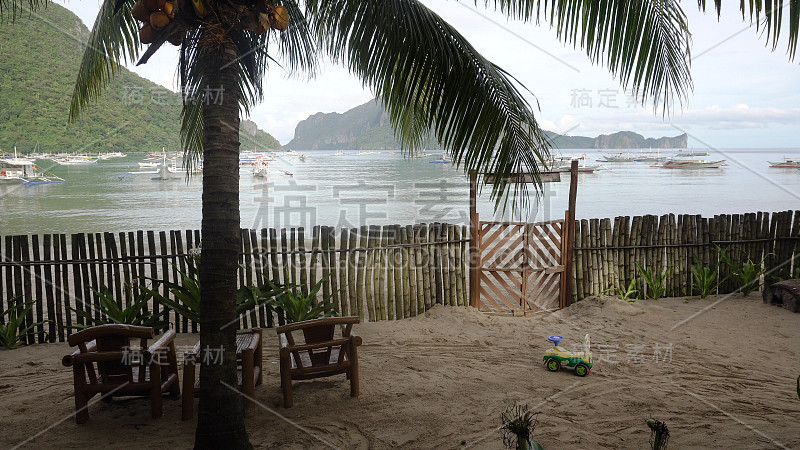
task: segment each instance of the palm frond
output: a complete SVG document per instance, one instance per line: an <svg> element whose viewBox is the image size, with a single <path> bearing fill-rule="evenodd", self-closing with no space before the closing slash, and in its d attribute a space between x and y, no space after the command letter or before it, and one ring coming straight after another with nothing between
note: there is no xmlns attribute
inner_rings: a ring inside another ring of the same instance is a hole
<svg viewBox="0 0 800 450"><path fill-rule="evenodd" d="M30 14L31 12L41 8L46 7L49 2L48 0L0 0L0 23L4 22L10 19L11 22L15 21L17 17L21 17L25 13Z"/></svg>
<svg viewBox="0 0 800 450"><path fill-rule="evenodd" d="M130 13L134 0L125 0L115 13L117 0L104 0L89 37L78 74L72 97L69 114L70 120L76 120L83 109L91 102L96 100L100 95L103 89L119 71L125 61L133 61L138 57L139 48L138 25Z"/></svg>
<svg viewBox="0 0 800 450"><path fill-rule="evenodd" d="M493 3L495 8L514 19L528 21L545 19L555 30L559 38L569 44L582 47L593 63L605 65L620 81L624 89L630 88L644 105L650 99L655 107L662 106L664 113L668 112L676 100L683 105L692 87L690 71L690 48L691 38L686 17L677 0L651 0L645 1L611 0L604 1L588 0L484 0L485 4Z"/></svg>
<svg viewBox="0 0 800 450"><path fill-rule="evenodd" d="M196 167L203 152L203 105L210 101L223 101L224 92L217 92L218 86L208 86L204 79L203 67L215 66L223 68L217 46L212 41L223 35L233 40L236 45L238 56L233 63L237 65L239 73L237 89L241 109L247 114L255 104L263 100L263 80L270 61L275 61L269 54L270 33L260 34L236 29L228 30L224 33L210 24L204 24L197 28L188 31L181 47L178 67L179 83L183 99L181 138L184 155L184 162L188 169Z"/></svg>
<svg viewBox="0 0 800 450"><path fill-rule="evenodd" d="M757 31L764 31L765 38L772 46L773 52L778 46L780 37L784 24L783 13L788 3L789 10L788 19L788 45L787 52L790 62L794 60L797 52L798 36L800 29L800 0L751 0L748 2L740 1L740 9L743 19L749 18L751 23L755 22ZM718 17L721 13L722 0L714 0L714 7ZM698 0L698 5L701 11L706 11L706 0Z"/></svg>
<svg viewBox="0 0 800 450"><path fill-rule="evenodd" d="M318 58L318 53L315 36L306 19L303 11L294 0L286 0L281 4L286 8L289 15L289 27L278 35L278 56L285 64L288 75L296 75L304 73L311 77L315 75Z"/></svg>
<svg viewBox="0 0 800 450"><path fill-rule="evenodd" d="M468 41L443 19L416 0L309 0L307 10L312 26L318 29L320 44L334 61L343 63L371 89L384 105L400 142L413 151L413 145L420 143L423 130L429 128L443 147L451 151L455 162L467 171L474 171L489 177L494 184L491 193L497 208L511 198L513 210L518 199L524 206L527 202L527 187L509 176L515 173L530 172L538 181L542 158L548 154L549 144L538 124L529 105L507 74L476 51Z"/></svg>

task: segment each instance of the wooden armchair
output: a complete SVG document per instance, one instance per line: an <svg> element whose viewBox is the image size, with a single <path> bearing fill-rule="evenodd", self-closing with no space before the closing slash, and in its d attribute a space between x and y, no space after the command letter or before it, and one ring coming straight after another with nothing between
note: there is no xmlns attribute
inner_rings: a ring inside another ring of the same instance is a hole
<svg viewBox="0 0 800 450"><path fill-rule="evenodd" d="M285 408L293 407L292 381L325 377L344 373L350 381L351 397L359 396L359 385L357 347L362 344L362 339L352 333L352 325L359 323L359 317L337 317L309 320L290 324L276 328L280 341L280 361L281 383ZM305 344L296 344L292 332L302 329L305 339ZM342 329L342 337L334 340L335 325L340 325Z"/></svg>
<svg viewBox="0 0 800 450"><path fill-rule="evenodd" d="M236 337L237 373L238 388L244 393L243 405L244 413L248 417L252 412L254 404L251 400L255 395L255 386L262 385L262 374L263 356L262 343L263 331L258 327L251 330L239 330ZM196 366L201 363L204 356L201 352L199 341L193 349L184 353L183 376L182 419L184 421L192 419L194 411L194 398L199 397L200 389L200 381L196 376ZM212 355L204 355L208 357Z"/></svg>
<svg viewBox="0 0 800 450"><path fill-rule="evenodd" d="M81 424L87 422L89 418L87 402L90 398L99 393L103 399L110 401L113 397L132 396L150 396L152 417L157 418L162 415L162 395L169 390L171 398L176 399L180 397L176 356L174 342L175 334L174 330L169 330L148 348L146 340L154 338L154 329L149 327L113 324L89 327L68 337L68 343L72 346L78 346L78 350L62 358L62 365L73 368L76 415L76 423ZM139 348L130 348L130 341L133 338L140 338Z"/></svg>

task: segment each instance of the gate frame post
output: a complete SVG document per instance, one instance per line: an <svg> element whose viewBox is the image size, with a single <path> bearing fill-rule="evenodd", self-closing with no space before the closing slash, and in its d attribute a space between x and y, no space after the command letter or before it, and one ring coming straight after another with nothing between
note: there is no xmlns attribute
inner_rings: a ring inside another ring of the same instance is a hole
<svg viewBox="0 0 800 450"><path fill-rule="evenodd" d="M480 288L480 266L478 262L479 257L478 252L478 238L479 216L477 212L477 173L473 171L469 173L470 183L470 232L469 255L470 290L469 295L469 303L471 307L478 308L479 304Z"/></svg>
<svg viewBox="0 0 800 450"><path fill-rule="evenodd" d="M565 223L562 232L562 257L564 268L562 275L562 285L560 303L561 308L567 307L571 304L572 296L572 271L574 255L574 232L575 212L577 191L578 171L578 160L573 160L571 164L570 173L570 184L568 208L565 214Z"/></svg>

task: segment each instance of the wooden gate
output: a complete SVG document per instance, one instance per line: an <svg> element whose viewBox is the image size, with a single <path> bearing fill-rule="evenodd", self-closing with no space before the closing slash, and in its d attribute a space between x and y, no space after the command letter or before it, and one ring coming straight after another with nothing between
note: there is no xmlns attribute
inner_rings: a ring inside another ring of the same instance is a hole
<svg viewBox="0 0 800 450"><path fill-rule="evenodd" d="M564 261L564 219L546 222L535 223L503 222L479 222L477 241L477 265L479 269L478 298L477 307L484 312L518 315L539 311L557 309L565 304L565 292L563 288L565 268Z"/></svg>

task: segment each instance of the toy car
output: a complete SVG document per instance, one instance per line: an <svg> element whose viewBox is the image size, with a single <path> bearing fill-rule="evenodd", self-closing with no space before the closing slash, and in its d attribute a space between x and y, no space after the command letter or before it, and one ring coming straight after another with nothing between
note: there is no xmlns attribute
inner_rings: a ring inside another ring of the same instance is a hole
<svg viewBox="0 0 800 450"><path fill-rule="evenodd" d="M552 372L557 372L562 366L573 367L577 375L583 377L589 374L592 366L592 359L590 351L590 336L586 333L584 343L584 352L574 352L568 351L558 345L564 336L556 335L552 335L548 337L548 341L553 342L554 347L546 351L543 358L545 366Z"/></svg>

